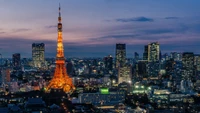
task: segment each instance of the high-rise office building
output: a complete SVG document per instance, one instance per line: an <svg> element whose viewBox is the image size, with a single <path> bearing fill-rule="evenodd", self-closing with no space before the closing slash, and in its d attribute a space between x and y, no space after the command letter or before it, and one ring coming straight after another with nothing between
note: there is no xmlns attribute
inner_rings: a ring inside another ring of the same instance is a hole
<svg viewBox="0 0 200 113"><path fill-rule="evenodd" d="M143 60L148 60L148 45L145 45L144 47Z"/></svg>
<svg viewBox="0 0 200 113"><path fill-rule="evenodd" d="M196 71L200 71L200 55L198 54L194 56L194 65L196 69Z"/></svg>
<svg viewBox="0 0 200 113"><path fill-rule="evenodd" d="M184 52L182 55L182 79L187 80L189 79L190 81L194 76L194 54L191 52Z"/></svg>
<svg viewBox="0 0 200 113"><path fill-rule="evenodd" d="M151 62L159 61L160 59L160 46L158 42L155 42L148 44L148 61Z"/></svg>
<svg viewBox="0 0 200 113"><path fill-rule="evenodd" d="M195 56L194 54L194 72L195 74L194 75L198 77L199 77L200 73L200 54L196 54Z"/></svg>
<svg viewBox="0 0 200 113"><path fill-rule="evenodd" d="M124 66L126 62L126 45L124 44L116 44L116 68L121 67L119 66Z"/></svg>
<svg viewBox="0 0 200 113"><path fill-rule="evenodd" d="M158 77L160 69L160 62L158 61L154 62L148 62L147 72L149 77Z"/></svg>
<svg viewBox="0 0 200 113"><path fill-rule="evenodd" d="M174 59L172 58L168 59L170 60L166 60L165 67L167 77L169 77L175 75L175 64L176 64Z"/></svg>
<svg viewBox="0 0 200 113"><path fill-rule="evenodd" d="M104 58L104 62L106 70L107 70L111 71L113 68L113 57L110 55Z"/></svg>
<svg viewBox="0 0 200 113"><path fill-rule="evenodd" d="M10 68L3 68L1 73L2 73L1 79L1 83L5 83L10 82Z"/></svg>
<svg viewBox="0 0 200 113"><path fill-rule="evenodd" d="M118 68L118 84L123 83L121 82L131 83L132 79L132 66L128 65L121 67Z"/></svg>
<svg viewBox="0 0 200 113"><path fill-rule="evenodd" d="M148 64L147 60L139 60L136 66L138 66L136 68L138 73L137 73L139 77L147 77L147 64Z"/></svg>
<svg viewBox="0 0 200 113"><path fill-rule="evenodd" d="M21 65L21 58L19 53L16 53L12 55L12 62L14 67L20 67Z"/></svg>
<svg viewBox="0 0 200 113"><path fill-rule="evenodd" d="M160 68L160 49L159 45L160 46L158 42L155 42L148 44L148 59L147 57L148 61L147 71L149 78L150 76L153 77L158 77L159 72Z"/></svg>
<svg viewBox="0 0 200 113"><path fill-rule="evenodd" d="M38 67L39 68L43 66L45 62L45 56L44 58L45 48L45 44L43 43L33 43L32 46L32 58L34 67Z"/></svg>

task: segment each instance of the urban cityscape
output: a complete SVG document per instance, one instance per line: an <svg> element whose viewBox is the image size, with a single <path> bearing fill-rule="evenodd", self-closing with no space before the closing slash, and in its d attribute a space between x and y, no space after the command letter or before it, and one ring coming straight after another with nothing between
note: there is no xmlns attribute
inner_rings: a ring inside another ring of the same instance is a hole
<svg viewBox="0 0 200 113"><path fill-rule="evenodd" d="M200 55L198 47L198 41L199 36L197 35L199 31L195 32L190 31L192 28L188 31L192 38L178 38L171 41L169 33L176 33L174 31L159 29L156 36L160 35L167 39L145 39L141 39L145 42L139 45L143 48L139 52L130 46L132 40L129 41L130 37L141 37L137 33L134 35L130 34L126 35L113 35L111 39L107 40L108 42L115 38L117 41L112 44L113 51L107 54L106 49L101 50L95 49L95 53L91 51L89 57L81 56L68 57L70 48L66 49L73 42L65 43L68 37L67 32L63 29L68 29L62 14L67 11L64 3L55 1L51 4L57 11L51 12L58 16L53 19L57 25L47 27L53 28L55 37L52 39L57 43L45 42L31 39L31 43L22 42L27 46L20 48L25 49L31 47L31 56L27 57L25 52L18 52L17 48L21 44L15 45L14 41L19 41L16 39L8 46L15 49L11 56L7 56L10 50L5 48L3 52L1 50L7 42L4 45L3 35L7 33L0 28L0 39L2 42L0 45L0 103L0 113L200 113ZM124 23L131 21L146 21L151 22L156 20L144 17L128 19L123 18L115 20ZM189 4L183 0L183 3L179 1L183 6L194 7L195 12L196 4L200 2L195 0ZM116 3L122 4L126 1L116 1L102 0L104 4ZM104 57L93 55L99 51L105 51ZM187 41L182 45L174 45L176 39L178 44L182 40ZM81 48L72 50L76 53L85 49L82 45ZM168 20L175 20L180 17L164 17ZM52 52L50 56L45 52L50 48ZM183 34L177 27L176 31L182 36ZM91 48L99 44L92 42ZM166 44L167 40L170 40L167 49ZM150 32L157 32L149 30L147 34L152 35ZM193 26L196 30L200 30L197 26ZM140 43L139 39L135 39L136 43ZM137 23L137 27L144 24ZM20 29L25 33L27 29ZM80 43L87 44L80 39ZM104 20L104 22L109 22L112 20ZM106 40L107 36L100 38ZM92 39L97 42L102 40ZM132 51L131 56L128 49ZM0 12L5 9L0 8ZM6 1L1 3L8 4ZM48 21L42 21L43 24ZM69 2L72 4L76 2ZM169 26L162 26L163 28ZM83 52L79 54L85 54ZM129 37L124 39L124 37Z"/></svg>

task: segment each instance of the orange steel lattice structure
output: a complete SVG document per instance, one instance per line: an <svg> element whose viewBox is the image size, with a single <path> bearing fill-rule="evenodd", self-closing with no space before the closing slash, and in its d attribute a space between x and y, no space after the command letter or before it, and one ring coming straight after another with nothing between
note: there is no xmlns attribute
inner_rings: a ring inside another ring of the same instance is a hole
<svg viewBox="0 0 200 113"><path fill-rule="evenodd" d="M56 66L53 78L51 79L49 84L46 88L46 91L50 91L50 89L62 89L64 92L69 93L73 92L75 89L74 84L73 86L72 80L68 75L66 70L64 54L63 42L62 35L62 28L61 17L61 13L60 11L61 9L59 4L59 11L58 24L57 28L58 26L58 30L57 47L56 64Z"/></svg>

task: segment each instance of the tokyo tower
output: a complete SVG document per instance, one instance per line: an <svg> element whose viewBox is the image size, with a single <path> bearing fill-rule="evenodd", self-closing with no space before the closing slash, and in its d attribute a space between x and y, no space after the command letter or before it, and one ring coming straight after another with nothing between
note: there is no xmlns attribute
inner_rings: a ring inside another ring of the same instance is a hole
<svg viewBox="0 0 200 113"><path fill-rule="evenodd" d="M64 92L69 93L73 92L75 89L74 84L73 86L72 80L68 75L66 71L65 61L64 52L63 42L62 35L62 27L61 18L61 14L60 9L61 11L60 3L59 6L59 11L58 24L57 26L58 30L57 47L56 64L56 66L53 78L50 81L50 82L46 88L46 91L50 91L50 89L62 89Z"/></svg>

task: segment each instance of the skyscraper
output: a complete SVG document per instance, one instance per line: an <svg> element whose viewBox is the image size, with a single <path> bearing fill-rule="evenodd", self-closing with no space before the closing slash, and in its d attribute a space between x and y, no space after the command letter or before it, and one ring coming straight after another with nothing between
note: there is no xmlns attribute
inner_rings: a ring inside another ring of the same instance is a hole
<svg viewBox="0 0 200 113"><path fill-rule="evenodd" d="M158 42L155 42L148 44L148 61L150 62L159 61L160 57L160 46Z"/></svg>
<svg viewBox="0 0 200 113"><path fill-rule="evenodd" d="M194 76L194 54L191 52L184 52L182 56L182 79L187 80L191 80Z"/></svg>
<svg viewBox="0 0 200 113"><path fill-rule="evenodd" d="M145 45L144 47L143 60L148 60L148 45Z"/></svg>
<svg viewBox="0 0 200 113"><path fill-rule="evenodd" d="M2 72L2 77L1 75L2 79L1 77L1 82L4 83L10 82L10 68L3 68L1 74Z"/></svg>
<svg viewBox="0 0 200 113"><path fill-rule="evenodd" d="M58 24L57 28L58 26L58 30L57 47L56 64L56 66L53 78L51 80L46 89L46 91L50 91L50 89L62 89L64 92L69 93L70 93L75 90L75 87L74 87L72 79L68 76L66 69L65 63L64 50L62 34L62 28L61 17L61 13L60 11L61 9L59 5L59 11Z"/></svg>
<svg viewBox="0 0 200 113"><path fill-rule="evenodd" d="M147 60L139 60L137 66L136 64L137 67L136 68L137 70L136 71L138 72L138 76L141 77L145 77L143 78L147 77L147 64L148 64Z"/></svg>
<svg viewBox="0 0 200 113"><path fill-rule="evenodd" d="M200 55L198 54L197 53L194 57L194 65L196 68L196 70L200 72Z"/></svg>
<svg viewBox="0 0 200 113"><path fill-rule="evenodd" d="M16 53L12 55L12 62L14 67L20 67L21 63L21 62L20 58L21 60L20 55L19 53Z"/></svg>
<svg viewBox="0 0 200 113"><path fill-rule="evenodd" d="M121 67L119 66L124 66L126 62L126 45L124 44L116 44L116 68Z"/></svg>
<svg viewBox="0 0 200 113"><path fill-rule="evenodd" d="M41 67L44 65L45 61L44 52L45 54L45 44L43 43L33 43L32 46L32 54L33 66L36 67L40 68Z"/></svg>
<svg viewBox="0 0 200 113"><path fill-rule="evenodd" d="M106 57L105 56L104 61L106 70L111 71L113 68L113 57L110 55Z"/></svg>
<svg viewBox="0 0 200 113"><path fill-rule="evenodd" d="M194 57L194 69L195 67L194 72L196 74L193 74L197 77L199 77L200 73L200 55L199 54L195 54Z"/></svg>
<svg viewBox="0 0 200 113"><path fill-rule="evenodd" d="M148 45L148 76L154 77L158 77L159 72L160 68L160 49L159 45L160 46L158 42L154 42L149 44Z"/></svg>

